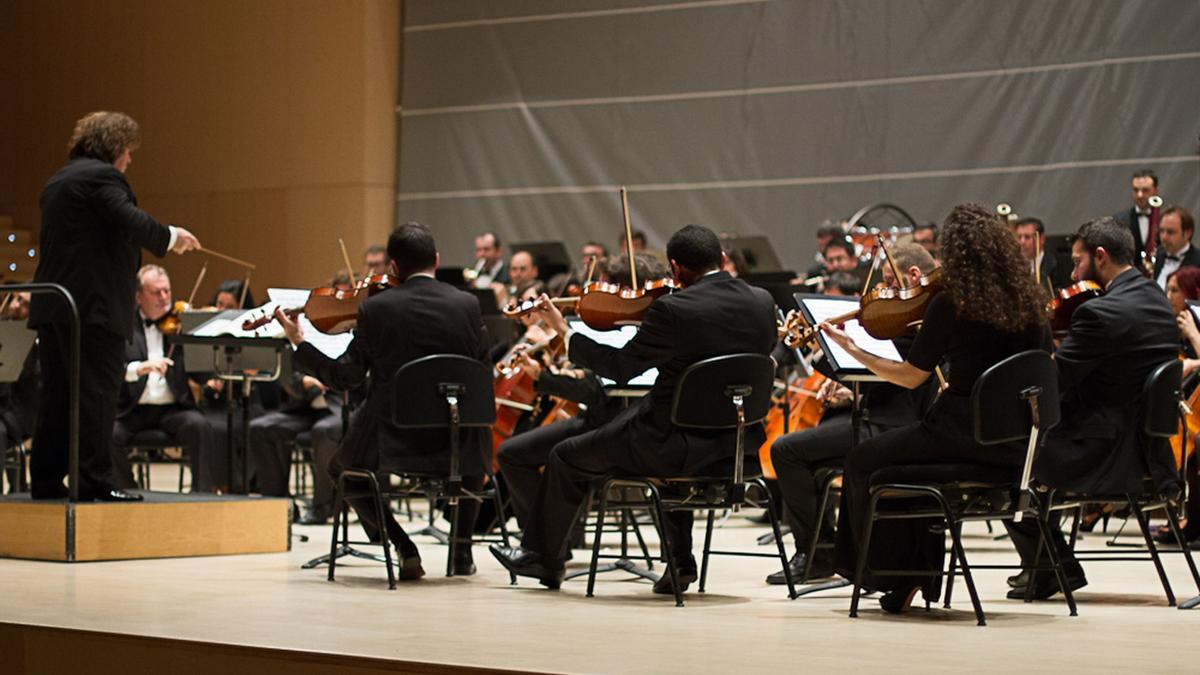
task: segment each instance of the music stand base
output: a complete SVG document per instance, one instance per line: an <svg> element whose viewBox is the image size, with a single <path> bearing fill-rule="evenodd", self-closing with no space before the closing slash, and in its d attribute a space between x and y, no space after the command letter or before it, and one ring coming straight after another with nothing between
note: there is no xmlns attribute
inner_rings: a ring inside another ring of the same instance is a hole
<svg viewBox="0 0 1200 675"><path fill-rule="evenodd" d="M620 558L608 564L598 566L596 572L598 574L616 571L622 571L644 579L657 583L661 577L657 574L645 568L638 566L632 559L626 558ZM564 576L564 581L582 577L587 577L589 573L589 569L584 569Z"/></svg>
<svg viewBox="0 0 1200 675"><path fill-rule="evenodd" d="M346 545L339 545L333 557L334 559L338 559L349 556L381 563L387 563L385 556L363 552ZM302 569L311 569L329 563L331 559L330 554L325 554L307 562L302 565Z"/></svg>
<svg viewBox="0 0 1200 675"><path fill-rule="evenodd" d="M796 590L795 597L800 597L814 593L846 587L853 585L851 581L847 579L837 579L832 581L809 585Z"/></svg>
<svg viewBox="0 0 1200 675"><path fill-rule="evenodd" d="M1200 594L1188 600L1183 602L1178 605L1178 609L1183 610L1191 610L1200 607Z"/></svg>

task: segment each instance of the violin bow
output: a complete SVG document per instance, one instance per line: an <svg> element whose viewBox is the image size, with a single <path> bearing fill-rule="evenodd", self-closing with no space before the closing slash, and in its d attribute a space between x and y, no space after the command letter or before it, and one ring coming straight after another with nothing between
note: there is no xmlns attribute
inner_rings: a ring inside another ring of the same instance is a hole
<svg viewBox="0 0 1200 675"><path fill-rule="evenodd" d="M339 237L338 241L343 259L351 282L351 287L356 287L357 285L354 272L343 239Z"/></svg>
<svg viewBox="0 0 1200 675"><path fill-rule="evenodd" d="M246 275L243 280L238 302L238 309L244 309L246 299L248 292L249 284L251 276L251 271L248 269Z"/></svg>
<svg viewBox="0 0 1200 675"><path fill-rule="evenodd" d="M620 192L626 240L626 245L628 257L631 279L631 288L637 290L638 286L631 229L629 210L627 196L627 188L621 187Z"/></svg>
<svg viewBox="0 0 1200 675"><path fill-rule="evenodd" d="M860 296L865 296L870 288L870 281L877 266L880 252L879 250L879 246L876 246L873 252L871 261Z"/></svg>
<svg viewBox="0 0 1200 675"><path fill-rule="evenodd" d="M194 300L208 269L208 262L206 260L198 274L187 301L188 306L190 307L194 306Z"/></svg>

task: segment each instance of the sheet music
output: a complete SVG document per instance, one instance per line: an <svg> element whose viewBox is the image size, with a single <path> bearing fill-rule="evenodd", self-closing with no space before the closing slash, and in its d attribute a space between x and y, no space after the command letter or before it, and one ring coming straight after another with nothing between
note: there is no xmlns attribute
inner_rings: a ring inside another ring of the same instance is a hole
<svg viewBox="0 0 1200 675"><path fill-rule="evenodd" d="M237 313L230 318L215 318L202 324L189 334L200 337L210 337L229 336L243 338L268 337L283 337L282 327L276 321L251 331L242 330L242 326L245 321L254 319L268 313L273 313L276 304L269 302L261 307L252 309Z"/></svg>
<svg viewBox="0 0 1200 675"><path fill-rule="evenodd" d="M636 335L638 328L630 325L622 326L616 330L604 331L595 330L588 326L580 319L569 319L571 329L594 340L598 343L620 349ZM651 387L658 377L658 369L652 368L631 379L625 386L630 387ZM616 385L616 382L610 379L601 377L601 381L604 386L609 387Z"/></svg>
<svg viewBox="0 0 1200 675"><path fill-rule="evenodd" d="M893 342L889 340L880 340L869 335L856 319L844 323L844 330L860 348L867 352L877 356L899 362L903 360ZM807 297L800 301L814 320L818 323L843 314L857 306L858 301L853 299L848 301L834 298ZM855 359L844 349L831 340L822 337L821 344L827 356L840 369L850 368L866 370L865 366Z"/></svg>
<svg viewBox="0 0 1200 675"><path fill-rule="evenodd" d="M298 324L304 333L304 339L319 351L331 358L336 359L345 353L350 343L353 339L353 333L349 332L336 335L328 335L317 330L303 313L298 316ZM270 310L273 314L275 307L292 308L304 306L310 293L309 289L291 289L269 288L267 292L271 302L267 305L273 305ZM268 326L274 326L282 336L282 329L276 321Z"/></svg>

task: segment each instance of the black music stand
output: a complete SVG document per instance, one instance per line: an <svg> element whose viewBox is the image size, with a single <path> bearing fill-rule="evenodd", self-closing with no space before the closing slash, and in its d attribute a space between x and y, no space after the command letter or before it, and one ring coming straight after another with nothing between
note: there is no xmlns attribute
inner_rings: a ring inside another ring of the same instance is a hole
<svg viewBox="0 0 1200 675"><path fill-rule="evenodd" d="M14 383L20 378L30 351L37 337L36 332L26 327L25 322L13 320L0 321L0 384ZM17 492L25 492L26 452L24 441L17 444L15 488ZM7 447L0 449L0 496L4 493L5 474L8 464Z"/></svg>
<svg viewBox="0 0 1200 675"><path fill-rule="evenodd" d="M828 339L823 333L818 333L816 338L829 366L828 377L850 387L853 393L851 401L851 450L859 444L863 419L869 419L869 412L861 406L861 385L865 382L883 383L883 379L852 358ZM816 325L824 320L859 306L859 299L851 297L832 296L804 293L795 293L794 298L806 322L810 325ZM809 585L797 591L796 597L823 591L851 586L853 582L847 579L838 579L833 581ZM884 352L881 356L900 360L899 353L890 341L878 341L866 336L874 346ZM857 320L846 324L849 332L854 333ZM855 335L857 341L863 335ZM842 306L834 310L835 305Z"/></svg>
<svg viewBox="0 0 1200 675"><path fill-rule="evenodd" d="M241 494L249 494L249 404L253 382L276 382L290 363L291 350L289 342L285 338L267 337L237 337L229 335L207 336L181 333L171 338L175 344L206 346L212 349L212 371L217 378L230 383L240 382L242 386L242 422L241 426L243 446ZM227 483L232 491L233 473L235 396L230 392L227 398ZM264 354L274 359L273 369L265 370L260 368Z"/></svg>

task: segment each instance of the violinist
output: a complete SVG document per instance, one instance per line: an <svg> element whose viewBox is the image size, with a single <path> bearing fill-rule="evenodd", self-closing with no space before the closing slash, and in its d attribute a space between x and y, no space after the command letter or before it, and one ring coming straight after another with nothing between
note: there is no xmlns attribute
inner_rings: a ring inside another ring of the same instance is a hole
<svg viewBox="0 0 1200 675"><path fill-rule="evenodd" d="M420 223L407 223L394 229L388 240L389 274L401 283L378 291L361 303L354 338L343 355L333 360L305 341L301 328L280 310L275 313L291 343L296 346L293 363L328 386L345 391L367 384L366 400L355 411L330 467L330 474L335 477L346 467L383 471L446 473L449 460L449 445L445 429L399 429L392 424L392 381L397 370L410 361L435 354L460 354L486 363L487 341L479 303L474 296L434 278L439 256L431 231ZM419 551L390 511L384 512L384 522L379 522L372 499L348 499L369 538L379 542L384 536L396 547L400 562L400 579L413 580L424 576ZM460 442L464 488L477 491L483 487L484 457L491 457L489 436L480 429L462 429ZM471 532L478 512L478 501L466 499L459 505L459 532ZM452 563L455 575L470 575L476 571L470 548L464 541ZM397 339L397 327L402 327L404 339Z"/></svg>
<svg viewBox="0 0 1200 675"><path fill-rule="evenodd" d="M546 587L557 588L562 580L569 536L593 480L615 473L656 476L686 475L729 457L733 451L732 432L697 432L676 428L671 422L670 409L676 382L686 368L701 359L728 353L769 353L776 340L773 299L765 290L754 288L722 271L723 256L718 235L703 226L689 225L676 232L668 242L667 253L675 280L684 290L662 296L649 305L637 334L622 348L607 347L570 330L561 313L546 298L538 312L551 329L566 336L568 359L620 384L651 368L659 368L659 375L649 394L601 427L559 442L550 453L537 497L519 548L491 547L493 554L511 573L536 578ZM671 513L663 527L678 558L673 561L682 584L689 584L698 577L691 551L692 513ZM766 436L758 425L746 430L747 447L758 447ZM673 593L669 574L654 586L657 593Z"/></svg>
<svg viewBox="0 0 1200 675"><path fill-rule="evenodd" d="M552 449L561 441L599 427L608 422L620 411L621 400L608 398L595 374L585 368L563 368L553 372L523 352L519 365L534 372L537 393L581 403L586 408L583 414L518 433L500 445L498 455L501 470L519 522L523 528L529 527L531 513L537 500L542 474ZM668 273L651 254L635 254L638 279L659 279ZM612 261L601 276L606 279L629 279L628 257L623 255Z"/></svg>
<svg viewBox="0 0 1200 675"><path fill-rule="evenodd" d="M160 257L171 251L179 253L200 248L199 240L184 228L163 225L139 208L125 174L140 143L140 128L136 121L120 112L92 112L77 121L68 145L70 162L47 181L39 199L42 213L39 264L33 281L62 284L73 296L81 319L79 391L79 498L122 502L139 498L114 488L111 481L111 433L121 381L124 345L135 325L134 297L142 247ZM67 410L69 402L70 319L64 304L52 294L38 294L31 302L29 326L38 331L43 379L42 398L31 463L32 495L34 499L60 499L68 496L63 481L69 471Z"/></svg>
<svg viewBox="0 0 1200 675"><path fill-rule="evenodd" d="M1167 277L1167 296L1176 314L1176 321L1183 339L1181 356L1184 361L1185 395L1190 405L1200 384L1195 377L1188 377L1200 368L1200 330L1195 315L1188 306L1188 301L1200 300L1200 267L1183 267ZM1195 461L1195 444L1197 438L1191 437L1190 430L1185 430L1188 446L1187 450L1193 457L1188 461L1186 478L1189 487L1184 512L1180 527L1185 540L1194 544L1200 540L1200 462ZM1165 543L1175 543L1174 537L1169 528L1163 525L1155 535L1156 540ZM1200 413L1195 406L1191 406L1194 413ZM1189 429L1193 426L1189 418Z"/></svg>
<svg viewBox="0 0 1200 675"><path fill-rule="evenodd" d="M1080 226L1072 247L1073 279L1096 281L1105 293L1075 308L1067 335L1055 353L1061 397L1061 422L1048 431L1034 466L1034 475L1041 484L1063 491L1108 494L1141 493L1147 473L1159 486L1176 477L1173 458L1166 438L1145 443L1138 430L1142 388L1153 369L1178 356L1180 335L1172 307L1159 287L1133 267L1135 251L1132 233L1112 218L1101 218ZM1039 539L1035 522L1028 519L1018 524L1005 523L1026 566L1035 560ZM1069 585L1074 588L1086 585L1085 575L1058 531L1052 536L1065 565ZM1045 599L1059 590L1053 574L1039 573L1034 581L1033 598ZM1027 574L1021 575L1009 597L1024 597ZM1051 520L1051 529L1057 530L1057 521Z"/></svg>
<svg viewBox="0 0 1200 675"><path fill-rule="evenodd" d="M1191 240L1194 234L1195 223L1192 215L1187 209L1177 206L1169 206L1162 210L1159 225L1159 233L1161 249L1155 259L1153 270L1153 277L1162 288L1166 289L1166 279L1168 275L1184 267L1200 267L1200 250L1192 246Z"/></svg>
<svg viewBox="0 0 1200 675"><path fill-rule="evenodd" d="M786 518L796 545L796 552L790 562L793 578L799 579L804 570L810 537L818 535L822 543L832 543L833 534L831 523L815 523L820 494L814 475L814 468L844 457L851 448L852 430L850 412L844 408L839 412L827 411L817 427L789 433L779 438L771 445L771 457L784 503ZM866 438L919 420L933 394L933 379L912 390L889 383L864 386L863 419L860 438ZM935 266L932 256L919 244L901 243L892 248L891 255L897 267L906 278L903 284L895 278L890 265L882 265L884 284L891 287L913 287L919 285L922 276L931 272ZM813 564L810 578L821 578L833 575L833 559L819 548ZM830 378L826 383L829 389L820 393L823 399L848 398L851 392ZM912 333L894 341L901 355L906 356L914 338ZM786 577L782 570L767 577L768 584L786 584ZM815 364L819 370L826 364L823 360Z"/></svg>
<svg viewBox="0 0 1200 675"><path fill-rule="evenodd" d="M191 470L193 492L212 492L225 488L224 455L216 452L213 430L209 422L196 406L186 374L183 349L176 349L168 359L168 344L159 325L173 305L170 280L165 270L157 265L145 265L137 273L139 284L135 299L138 309L136 324L126 346L125 378L120 391L117 416L112 432L112 450L113 480L119 489L127 490L135 487L126 445L133 435L146 429L160 429L168 434L183 447Z"/></svg>
<svg viewBox="0 0 1200 675"><path fill-rule="evenodd" d="M942 225L943 290L930 299L921 326L902 363L865 353L842 329L826 323L821 326L826 335L882 379L909 390L924 384L944 358L949 367L950 382L921 420L867 438L847 454L836 538L835 571L852 580L857 568L859 538L866 524L871 473L886 466L962 460L1011 467L1023 466L1024 445L982 446L975 442L970 401L973 384L987 368L1015 353L1050 345L1041 297L1008 228L988 208L968 203L954 208ZM885 520L874 524L871 566L878 569L941 570L945 550L944 535L929 520ZM857 580L867 587L887 592L880 601L885 612L905 612L919 589L930 602L940 594L940 576L878 576Z"/></svg>
<svg viewBox="0 0 1200 675"><path fill-rule="evenodd" d="M512 256L508 267L510 280L507 285L497 283L492 285L497 297L497 303L502 306L507 303L510 298L521 298L531 286L539 282L540 273L536 258L529 251L517 251Z"/></svg>
<svg viewBox="0 0 1200 675"><path fill-rule="evenodd" d="M364 271L364 277L369 277L386 274L388 269L388 263L386 247L377 243L368 247L365 252L363 257Z"/></svg>

